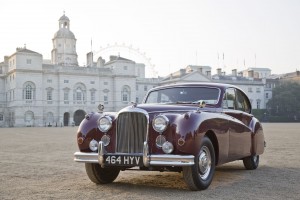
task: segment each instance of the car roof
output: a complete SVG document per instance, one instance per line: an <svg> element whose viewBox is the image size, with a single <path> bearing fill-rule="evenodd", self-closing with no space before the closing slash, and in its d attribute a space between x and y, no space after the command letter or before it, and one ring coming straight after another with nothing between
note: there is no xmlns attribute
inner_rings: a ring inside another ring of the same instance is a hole
<svg viewBox="0 0 300 200"><path fill-rule="evenodd" d="M190 82L188 83L180 83L165 85L156 87L151 90L153 90L166 88L175 87L186 87L190 86L192 87L199 86L212 87L221 88L223 89L231 87L236 88L242 90L236 86L229 84L220 83L210 82Z"/></svg>

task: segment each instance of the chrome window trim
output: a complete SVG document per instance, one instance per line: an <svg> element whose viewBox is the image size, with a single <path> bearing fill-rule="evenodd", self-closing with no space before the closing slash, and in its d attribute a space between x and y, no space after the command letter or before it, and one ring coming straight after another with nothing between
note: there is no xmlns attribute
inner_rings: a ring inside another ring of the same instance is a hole
<svg viewBox="0 0 300 200"><path fill-rule="evenodd" d="M146 102L148 98L150 93L156 91L167 89L178 88L208 88L215 89L219 90L218 99L217 103L213 104L208 104L211 105L216 105L220 103L221 99L220 100L221 93L221 89L219 87L209 86L197 86L195 85L191 86L185 85L181 85L183 86L172 86L161 88L150 90L145 97L142 103L146 104L150 104L150 103L146 103ZM156 104L163 105L165 104L157 103L153 103L151 104Z"/></svg>

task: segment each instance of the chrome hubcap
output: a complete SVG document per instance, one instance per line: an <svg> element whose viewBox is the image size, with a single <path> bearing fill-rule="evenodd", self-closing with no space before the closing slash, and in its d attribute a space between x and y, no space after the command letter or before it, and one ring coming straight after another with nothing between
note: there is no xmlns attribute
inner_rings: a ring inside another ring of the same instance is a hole
<svg viewBox="0 0 300 200"><path fill-rule="evenodd" d="M198 163L200 176L203 180L207 179L208 175L209 176L211 168L211 155L209 149L205 146L203 146L200 151L199 159Z"/></svg>

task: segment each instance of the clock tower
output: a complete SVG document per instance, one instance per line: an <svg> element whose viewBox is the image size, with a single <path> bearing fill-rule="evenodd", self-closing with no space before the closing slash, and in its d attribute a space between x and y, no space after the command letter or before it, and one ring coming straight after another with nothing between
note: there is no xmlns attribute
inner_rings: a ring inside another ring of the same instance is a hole
<svg viewBox="0 0 300 200"><path fill-rule="evenodd" d="M70 30L70 21L68 17L63 14L64 15L60 17L59 22L59 30L54 34L54 38L52 40L53 44L53 48L51 52L51 60L52 64L54 64L64 66L78 66L78 62L77 60L78 56L76 52L76 40L75 36Z"/></svg>

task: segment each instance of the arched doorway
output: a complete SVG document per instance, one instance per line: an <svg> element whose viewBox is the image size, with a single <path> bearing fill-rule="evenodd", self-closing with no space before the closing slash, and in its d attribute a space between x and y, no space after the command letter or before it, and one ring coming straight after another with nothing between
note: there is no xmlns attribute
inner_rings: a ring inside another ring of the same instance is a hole
<svg viewBox="0 0 300 200"><path fill-rule="evenodd" d="M74 116L74 120L75 126L78 126L84 118L86 114L83 110L77 110L76 112L75 110Z"/></svg>
<svg viewBox="0 0 300 200"><path fill-rule="evenodd" d="M66 112L64 114L64 126L69 126L70 113Z"/></svg>
<svg viewBox="0 0 300 200"><path fill-rule="evenodd" d="M32 127L34 124L34 113L31 111L27 111L26 113L25 111L25 116L24 120L27 127Z"/></svg>

